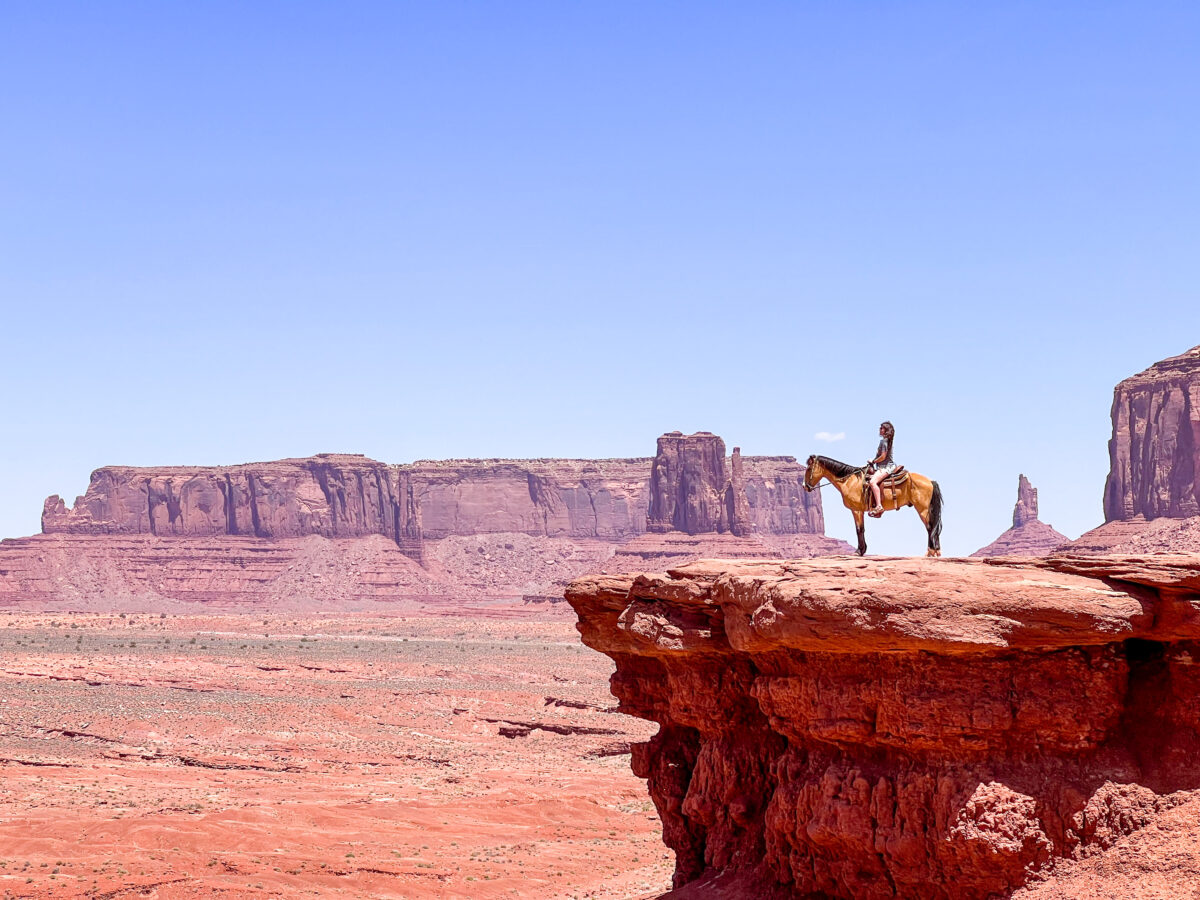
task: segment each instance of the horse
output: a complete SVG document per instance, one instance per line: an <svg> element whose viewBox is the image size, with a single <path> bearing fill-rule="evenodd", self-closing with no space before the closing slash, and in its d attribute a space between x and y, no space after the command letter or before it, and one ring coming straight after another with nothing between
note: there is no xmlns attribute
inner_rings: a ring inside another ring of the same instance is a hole
<svg viewBox="0 0 1200 900"><path fill-rule="evenodd" d="M823 456L814 455L807 458L804 482L805 489L810 492L816 489L824 477L840 491L844 506L852 512L856 527L858 542L857 552L861 557L866 551L864 513L868 510L867 477L864 467L858 467ZM909 472L906 480L898 487L881 486L881 495L884 509L898 509L905 506L915 507L927 529L928 537L927 557L941 557L940 543L943 499L940 487L937 482L915 472Z"/></svg>

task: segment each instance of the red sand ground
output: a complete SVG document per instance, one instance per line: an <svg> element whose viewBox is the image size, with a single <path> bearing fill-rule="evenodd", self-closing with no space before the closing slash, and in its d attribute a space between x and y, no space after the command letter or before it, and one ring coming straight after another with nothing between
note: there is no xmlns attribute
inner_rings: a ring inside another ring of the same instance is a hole
<svg viewBox="0 0 1200 900"><path fill-rule="evenodd" d="M178 898L210 897L611 898L654 895L668 889L672 866L644 786L629 770L628 742L647 739L654 725L610 712L609 660L584 648L565 613L508 611L509 618L474 616L119 616L88 614L2 614L0 623L0 894L5 897Z"/></svg>

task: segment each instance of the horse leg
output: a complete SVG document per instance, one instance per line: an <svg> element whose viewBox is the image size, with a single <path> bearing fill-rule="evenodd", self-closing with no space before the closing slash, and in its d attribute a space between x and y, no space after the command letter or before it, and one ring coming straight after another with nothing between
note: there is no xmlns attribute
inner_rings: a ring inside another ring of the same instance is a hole
<svg viewBox="0 0 1200 900"><path fill-rule="evenodd" d="M927 550L927 557L941 557L940 542L935 540L934 531L934 524L932 520L931 509L931 505L927 504L923 509L921 505L913 504L927 530L928 539Z"/></svg>
<svg viewBox="0 0 1200 900"><path fill-rule="evenodd" d="M865 536L865 527L863 513L858 511L854 511L853 516L856 528L858 548L857 549L858 556L864 556L866 552L867 546Z"/></svg>

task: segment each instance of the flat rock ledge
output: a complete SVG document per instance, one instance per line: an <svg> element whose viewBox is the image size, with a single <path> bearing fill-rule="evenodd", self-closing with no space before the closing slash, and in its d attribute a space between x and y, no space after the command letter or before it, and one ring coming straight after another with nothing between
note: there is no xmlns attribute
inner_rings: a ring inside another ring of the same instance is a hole
<svg viewBox="0 0 1200 900"><path fill-rule="evenodd" d="M573 581L566 592L584 642L617 662L611 685L622 711L660 723L658 735L633 749L633 772L646 780L676 858L675 897L983 898L1008 896L1024 887L1050 884L1066 866L1079 878L1080 867L1172 811L1200 809L1200 633L1200 555L1166 554L1140 557L1067 555L1033 559L832 558L797 560L704 560L661 573L590 576ZM1173 849L1169 874L1186 887L1200 875L1199 827L1191 817L1184 857Z"/></svg>

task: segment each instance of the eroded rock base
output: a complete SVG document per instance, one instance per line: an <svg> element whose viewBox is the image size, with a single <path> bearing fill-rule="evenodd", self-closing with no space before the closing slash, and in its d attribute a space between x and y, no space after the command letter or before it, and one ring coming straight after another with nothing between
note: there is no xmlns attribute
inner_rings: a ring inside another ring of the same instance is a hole
<svg viewBox="0 0 1200 900"><path fill-rule="evenodd" d="M1144 567L1132 559L1040 561L1036 564L898 560L697 563L660 576L600 576L575 582L568 593L586 643L617 661L611 687L623 711L661 723L657 736L633 748L633 772L646 780L677 861L675 884L682 898L707 883L710 896L818 896L842 898L985 898L1005 895L1050 873L1057 862L1097 855L1200 793L1200 639L1193 593L1198 561L1159 559Z"/></svg>

